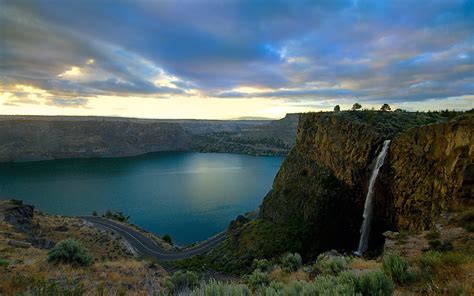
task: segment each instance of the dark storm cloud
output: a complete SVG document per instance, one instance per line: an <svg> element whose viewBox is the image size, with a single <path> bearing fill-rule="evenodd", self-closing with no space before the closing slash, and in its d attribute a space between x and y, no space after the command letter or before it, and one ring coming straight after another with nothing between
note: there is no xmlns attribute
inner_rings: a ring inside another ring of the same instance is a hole
<svg viewBox="0 0 474 296"><path fill-rule="evenodd" d="M58 1L21 1L5 0L1 2L0 58L1 80L9 84L21 82L42 88L58 95L71 93L79 95L137 95L182 94L193 88L209 96L236 98L255 96L273 98L319 100L335 98L357 98L361 101L415 102L429 99L473 94L474 76L474 1L241 1ZM252 94L235 91L238 86L269 88L273 90ZM81 75L59 76L74 67L80 68ZM154 83L165 79L167 84Z"/></svg>

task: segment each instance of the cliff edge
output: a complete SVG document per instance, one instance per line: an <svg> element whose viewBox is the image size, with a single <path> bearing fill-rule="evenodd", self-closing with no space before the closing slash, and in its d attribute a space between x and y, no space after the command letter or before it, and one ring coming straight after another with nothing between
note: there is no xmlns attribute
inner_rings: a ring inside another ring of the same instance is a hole
<svg viewBox="0 0 474 296"><path fill-rule="evenodd" d="M314 258L321 252L332 248L352 251L357 248L369 178L384 139L392 139L386 160L376 181L374 201L374 216L370 238L369 248L379 248L384 240L382 233L388 230L416 229L425 230L433 227L438 217L453 206L471 204L473 193L473 145L474 115L465 113L450 120L438 113L383 112L378 111L357 111L353 112L309 113L301 115L295 145L280 168L272 188L263 201L258 218L230 231L233 235L225 248L240 258L273 257L283 252L298 252L308 259Z"/></svg>

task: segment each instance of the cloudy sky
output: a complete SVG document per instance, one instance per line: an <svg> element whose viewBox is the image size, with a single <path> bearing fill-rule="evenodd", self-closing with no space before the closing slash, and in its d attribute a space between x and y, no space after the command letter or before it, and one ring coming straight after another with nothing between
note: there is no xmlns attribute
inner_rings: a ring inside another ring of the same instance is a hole
<svg viewBox="0 0 474 296"><path fill-rule="evenodd" d="M418 1L341 1L337 0L299 1L217 0L213 1L37 0L0 0L0 114L34 114L101 115L158 118L234 118L243 116L280 117L289 112L301 112L332 109L336 103L347 109L356 101L368 108L378 107L383 103L409 110L466 109L474 107L474 0Z"/></svg>

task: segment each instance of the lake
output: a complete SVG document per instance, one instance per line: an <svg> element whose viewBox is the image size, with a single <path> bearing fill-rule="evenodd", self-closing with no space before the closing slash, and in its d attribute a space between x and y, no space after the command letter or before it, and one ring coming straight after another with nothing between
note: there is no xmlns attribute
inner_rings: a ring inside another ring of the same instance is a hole
<svg viewBox="0 0 474 296"><path fill-rule="evenodd" d="M283 160L283 157L262 156L258 157L238 154L161 152L132 157L121 158L75 159L17 163L0 163L0 199L15 198L34 205L43 212L64 215L90 215L94 210L101 214L107 210L120 211L131 216L131 222L147 230L160 235L169 233L176 244L183 245L202 240L224 230L230 221L240 214L257 209L266 194L270 190L274 178Z"/></svg>

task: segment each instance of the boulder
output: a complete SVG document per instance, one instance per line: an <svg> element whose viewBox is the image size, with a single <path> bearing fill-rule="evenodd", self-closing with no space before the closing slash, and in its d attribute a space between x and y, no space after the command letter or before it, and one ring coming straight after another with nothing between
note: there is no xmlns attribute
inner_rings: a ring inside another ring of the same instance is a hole
<svg viewBox="0 0 474 296"><path fill-rule="evenodd" d="M15 247L26 248L28 248L32 246L32 244L28 242L16 240L9 239L11 240L8 240L8 244Z"/></svg>

